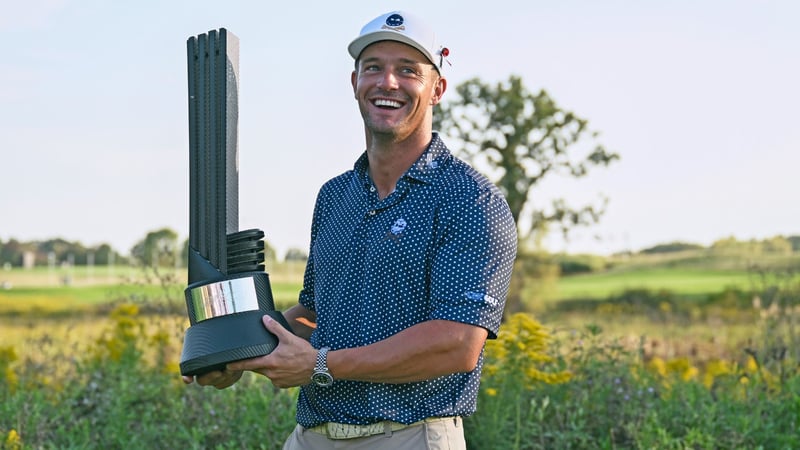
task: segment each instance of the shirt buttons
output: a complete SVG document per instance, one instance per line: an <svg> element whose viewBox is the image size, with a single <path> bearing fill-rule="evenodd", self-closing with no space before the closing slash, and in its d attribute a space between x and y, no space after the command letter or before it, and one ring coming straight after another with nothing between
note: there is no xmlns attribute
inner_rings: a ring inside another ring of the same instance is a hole
<svg viewBox="0 0 800 450"><path fill-rule="evenodd" d="M376 189L374 186L370 186L370 192L375 192L376 190Z"/></svg>
<svg viewBox="0 0 800 450"><path fill-rule="evenodd" d="M376 214L376 210L370 210L368 214L371 216L374 216Z"/></svg>

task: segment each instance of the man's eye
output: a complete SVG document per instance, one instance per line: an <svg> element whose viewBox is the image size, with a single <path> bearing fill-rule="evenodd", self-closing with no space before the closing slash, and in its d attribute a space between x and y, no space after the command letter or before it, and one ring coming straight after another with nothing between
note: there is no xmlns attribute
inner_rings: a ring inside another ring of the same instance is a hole
<svg viewBox="0 0 800 450"><path fill-rule="evenodd" d="M367 72L378 71L381 69L376 65L368 65L370 66L365 66L364 71Z"/></svg>

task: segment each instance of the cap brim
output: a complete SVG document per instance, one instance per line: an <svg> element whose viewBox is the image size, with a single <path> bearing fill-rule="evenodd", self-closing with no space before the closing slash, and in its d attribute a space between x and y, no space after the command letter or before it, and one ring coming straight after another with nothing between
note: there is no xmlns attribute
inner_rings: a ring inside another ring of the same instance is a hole
<svg viewBox="0 0 800 450"><path fill-rule="evenodd" d="M396 32L388 31L377 31L372 33L358 37L348 45L348 50L351 56L357 60L365 48L374 43L381 41L394 41L406 44L420 51L433 65L438 67L432 55L422 46L405 35Z"/></svg>

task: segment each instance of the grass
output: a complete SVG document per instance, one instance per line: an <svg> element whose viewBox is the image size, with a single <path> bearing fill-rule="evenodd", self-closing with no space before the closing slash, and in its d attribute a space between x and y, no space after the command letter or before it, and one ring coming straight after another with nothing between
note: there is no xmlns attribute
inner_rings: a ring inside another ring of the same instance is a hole
<svg viewBox="0 0 800 450"><path fill-rule="evenodd" d="M791 346L785 355L774 352L787 342L800 342L794 322L798 313L790 307L775 309L769 305L772 288L761 290L762 307L741 302L740 294L721 292L728 286L755 287L749 272L740 269L632 265L594 274L562 278L553 305L575 308L550 308L541 325L512 318L503 327L518 325L518 329L503 333L486 351L487 370L481 387L478 413L464 422L470 449L599 448L705 448L800 448L800 377L797 346ZM0 291L0 448L278 448L293 426L296 390L277 390L262 378L249 373L235 388L218 391L180 384L176 365L187 320L181 310L146 308L152 301L182 303L182 271L166 274L173 284L159 285L157 277L114 274L106 285L74 271L70 286L58 283L59 275L45 270L0 272L0 280L11 279L14 287ZM273 293L279 310L295 302L303 271L296 266L270 268ZM798 289L789 284L775 296L798 304ZM123 301L131 301L142 308L127 308ZM36 286L36 275L50 280Z"/></svg>
<svg viewBox="0 0 800 450"><path fill-rule="evenodd" d="M549 300L556 301L567 299L601 299L616 295L628 290L642 289L653 290L668 290L677 294L686 295L709 294L721 291L728 288L748 289L752 283L750 272L740 270L732 271L700 269L660 268L644 268L634 270L614 270L606 272L577 275L560 278L557 284L556 297Z"/></svg>
<svg viewBox="0 0 800 450"><path fill-rule="evenodd" d="M29 313L66 315L73 314L82 314L92 310L99 304L116 302L122 299L144 302L182 302L186 276L185 269L160 269L160 274L154 274L135 268L116 266L109 268L96 268L92 271L85 267L69 268L42 268L24 269L18 268L0 271L0 283L5 282L7 287L0 290L0 315L16 316ZM270 276L272 291L277 310L295 303L302 284L302 266L296 263L276 265ZM167 279L169 283L162 285L159 279ZM68 284L63 281L69 279Z"/></svg>
<svg viewBox="0 0 800 450"><path fill-rule="evenodd" d="M65 309L107 301L111 298L127 297L141 295L149 298L160 295L161 288L147 283L144 276L128 267L115 267L111 269L94 269L94 276L86 268L64 269L37 268L32 270L14 269L0 272L0 280L8 281L13 288L0 291L0 314L5 311L48 306L53 307L53 300L58 299ZM631 264L632 268L620 267L609 271L563 277L558 280L554 294L546 301L553 302L570 299L603 299L631 289L666 290L682 295L706 295L732 287L746 289L752 286L752 277L748 271L739 269L733 270L665 267L641 267ZM275 264L269 270L273 294L277 305L289 305L295 302L302 283L302 263L286 264ZM179 281L186 279L183 269L168 273ZM68 285L58 282L68 275L73 281ZM102 278L98 272L106 272Z"/></svg>

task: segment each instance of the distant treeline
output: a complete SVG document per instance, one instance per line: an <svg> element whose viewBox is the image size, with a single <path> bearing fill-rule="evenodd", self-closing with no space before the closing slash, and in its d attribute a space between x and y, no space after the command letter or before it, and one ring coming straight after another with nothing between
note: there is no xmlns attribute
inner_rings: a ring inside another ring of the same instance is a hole
<svg viewBox="0 0 800 450"><path fill-rule="evenodd" d="M79 242L72 242L59 238L42 241L21 242L13 238L5 242L0 239L0 265L29 266L63 265L63 264L78 265L94 264L98 265L119 264L129 264L129 259L115 250L108 244L102 244L92 247L85 246Z"/></svg>
<svg viewBox="0 0 800 450"><path fill-rule="evenodd" d="M744 241L738 240L734 237L730 237L718 240L708 247L696 244L681 242L675 242L664 244L660 244L640 251L639 253L646 254L669 253L690 250L695 250L708 249L722 252L731 251L754 254L789 254L800 251L800 235L788 236L790 237L777 236L766 239L760 240L753 239Z"/></svg>
<svg viewBox="0 0 800 450"><path fill-rule="evenodd" d="M629 265L633 262L652 264L658 261L672 265L678 260L684 265L689 265L721 268L719 267L744 269L763 260L775 261L781 260L796 261L800 252L800 235L794 236L778 236L761 240L741 240L731 237L718 240L708 246L685 242L673 242L657 245L637 251L620 252L609 257L594 255L568 255L564 254L554 255L551 260L558 266L559 275L569 275L603 271L621 264Z"/></svg>
<svg viewBox="0 0 800 450"><path fill-rule="evenodd" d="M67 240L60 238L24 242L13 238L6 241L0 240L0 267L7 266L17 267L54 266L113 265L117 264L124 265L135 263L146 265L173 266L186 266L188 257L188 239L180 243L177 232L168 228L150 231L126 254L121 253L106 243L94 246L86 246L80 242ZM290 247L284 256L284 261L306 261L307 252ZM264 251L266 260L273 261L277 259L273 248L266 241Z"/></svg>
<svg viewBox="0 0 800 450"><path fill-rule="evenodd" d="M128 264L133 261L148 262L159 260L163 263L163 259L154 254L172 253L180 265L185 264L187 242L181 244L177 243L177 234L170 230L166 229L148 233L146 237L134 246L130 256L123 255L108 244L102 244L92 247L88 247L79 242L72 242L59 238L42 241L34 241L24 242L13 239L4 242L0 239L0 265L22 266L73 265L89 265ZM708 246L684 242L674 242L656 245L628 254L660 254L704 250L718 254L731 253L757 255L777 254L788 255L800 251L800 234L791 236L777 236L761 240L738 240L734 236L718 240ZM591 271L591 264L571 262L562 262L562 274ZM289 249L284 260L304 260L308 256L303 250ZM267 259L274 260L276 255L267 242L266 247ZM175 264L172 258L170 265Z"/></svg>

